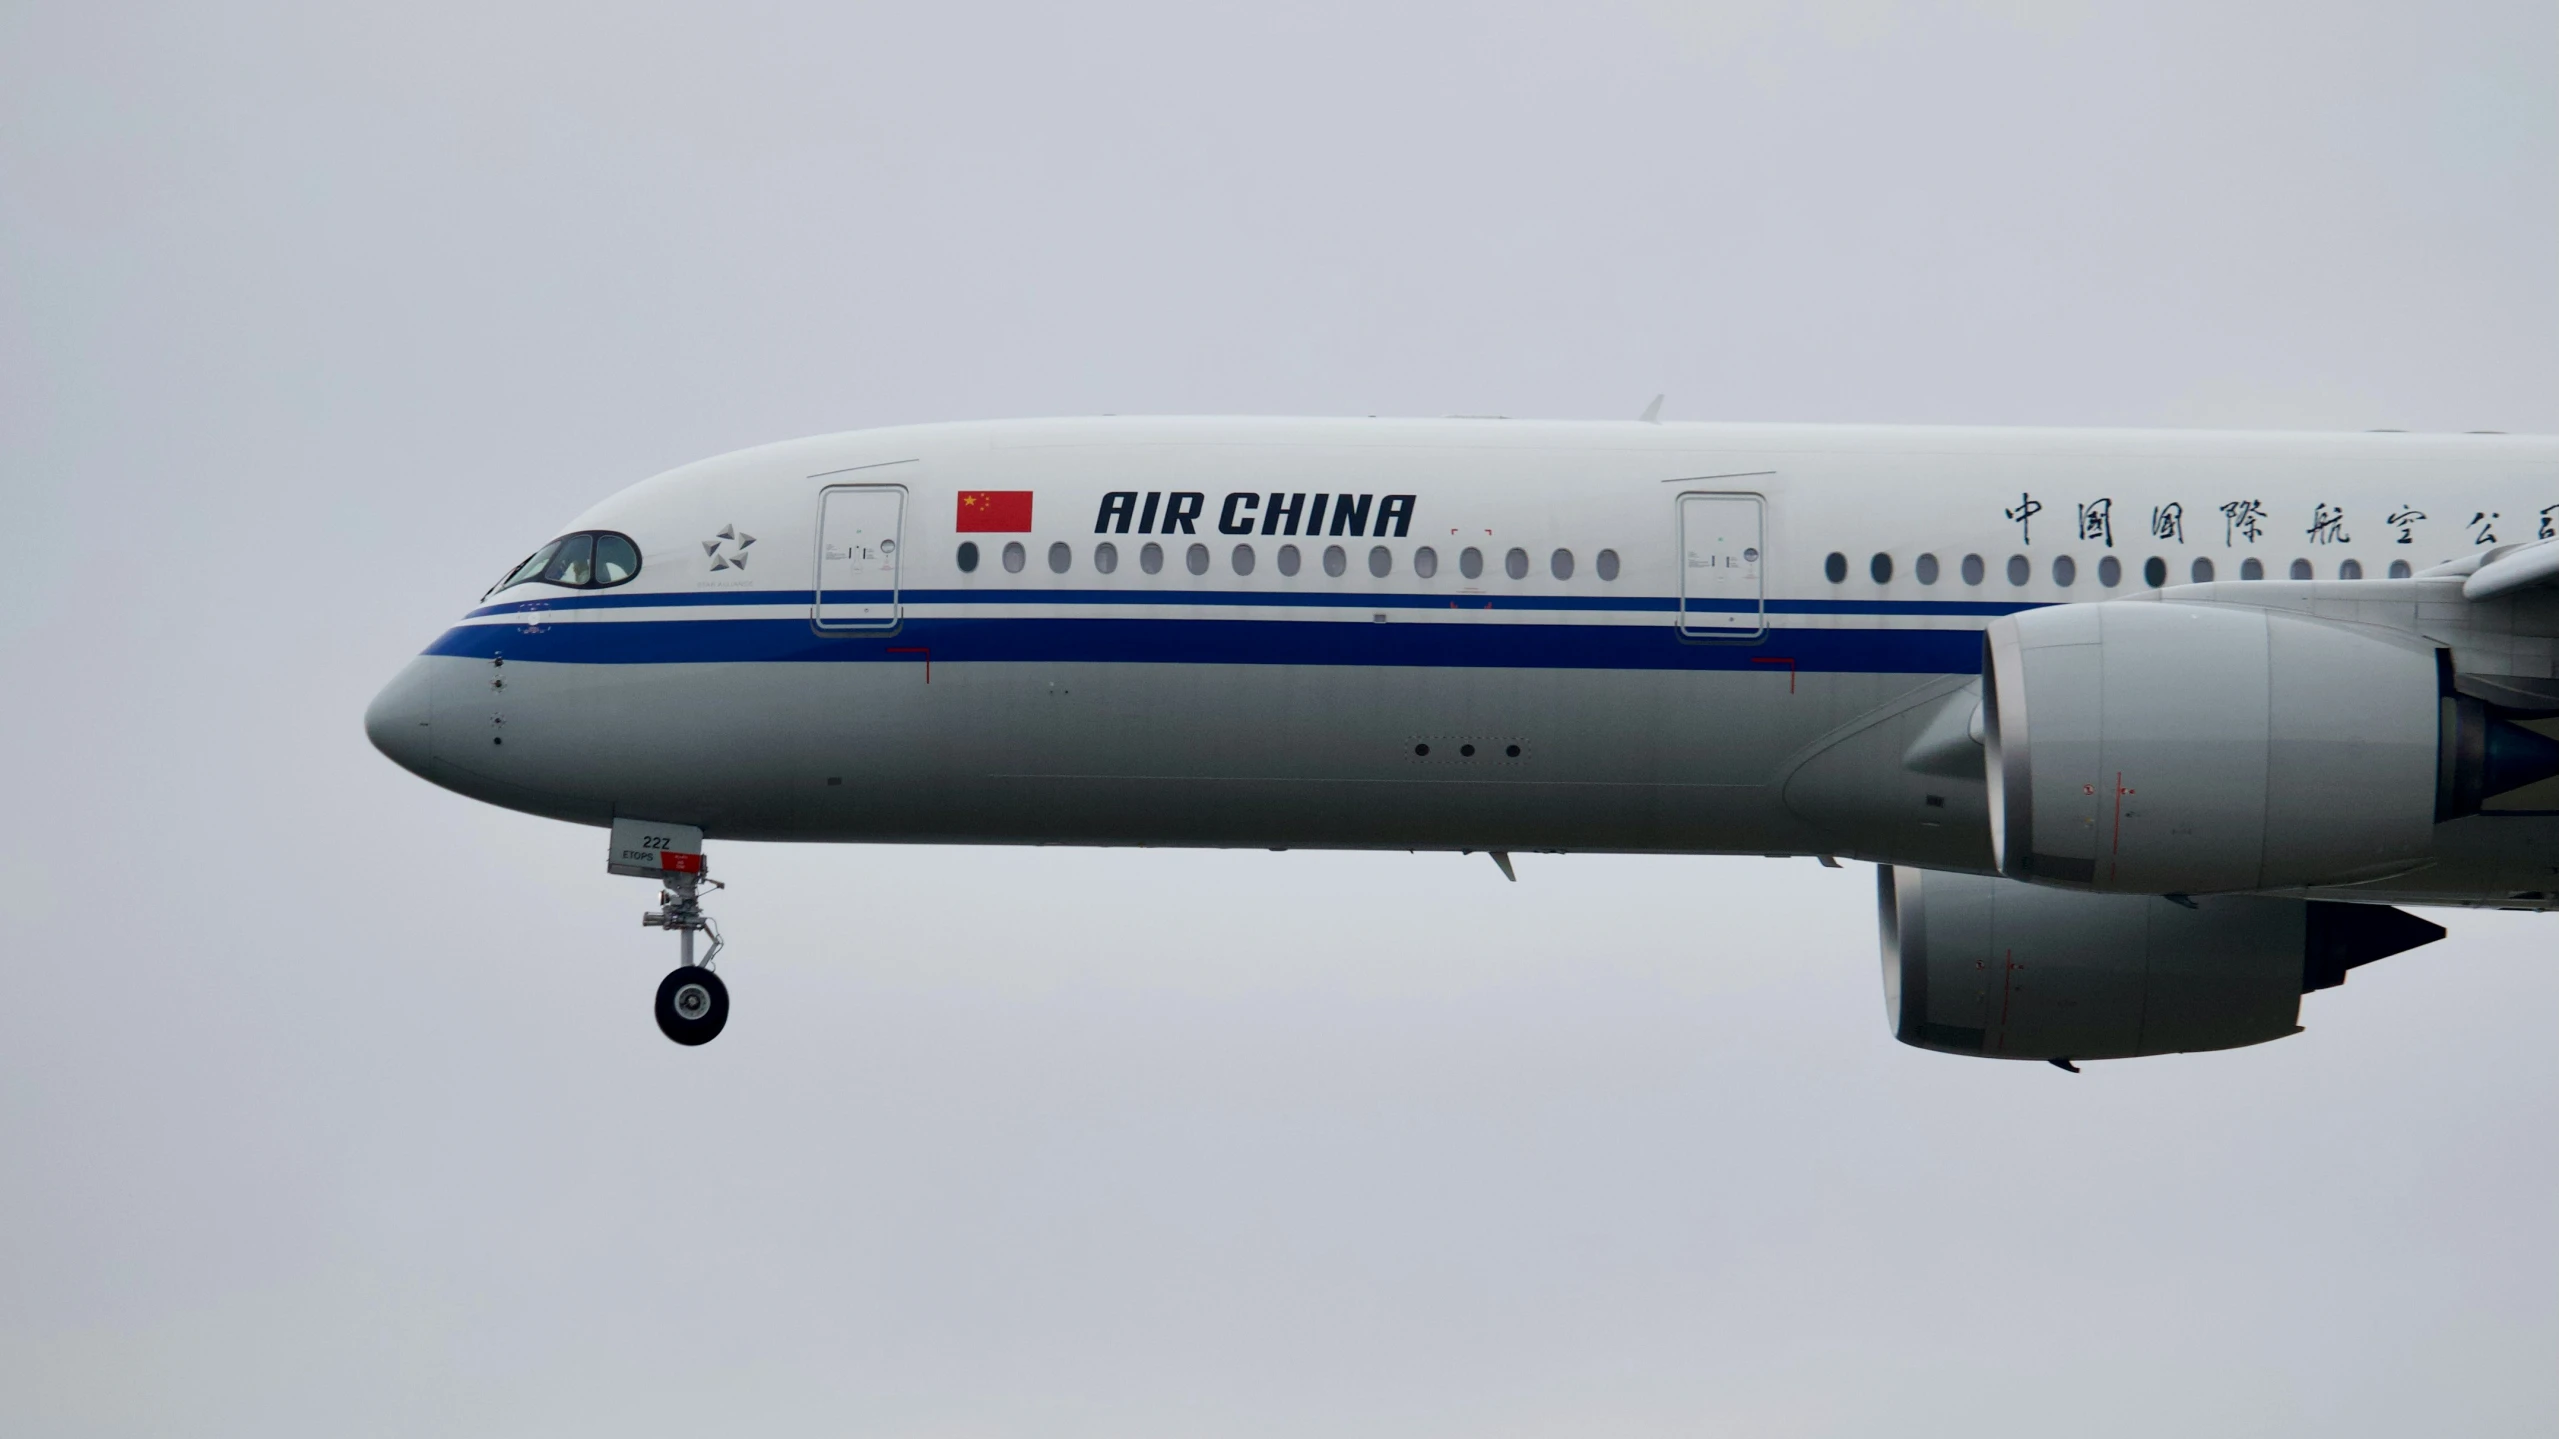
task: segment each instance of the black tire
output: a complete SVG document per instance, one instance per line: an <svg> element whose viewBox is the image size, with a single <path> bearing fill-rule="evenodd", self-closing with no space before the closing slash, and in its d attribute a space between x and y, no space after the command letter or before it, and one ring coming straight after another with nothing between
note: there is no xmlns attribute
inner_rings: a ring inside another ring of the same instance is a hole
<svg viewBox="0 0 2559 1439"><path fill-rule="evenodd" d="M722 1032L729 1014L729 997L724 983L714 971L697 966L678 967L663 979L656 993L655 1012L657 1024L666 1037L680 1045L695 1046L707 1043Z"/></svg>

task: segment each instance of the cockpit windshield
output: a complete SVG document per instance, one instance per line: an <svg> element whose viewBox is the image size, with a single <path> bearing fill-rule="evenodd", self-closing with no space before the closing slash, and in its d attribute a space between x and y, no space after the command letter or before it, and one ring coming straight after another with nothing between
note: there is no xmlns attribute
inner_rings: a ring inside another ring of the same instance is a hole
<svg viewBox="0 0 2559 1439"><path fill-rule="evenodd" d="M489 592L494 593L534 582L569 588L606 588L626 583L637 575L642 565L638 548L628 537L614 532L581 532L555 539L526 560Z"/></svg>
<svg viewBox="0 0 2559 1439"><path fill-rule="evenodd" d="M598 532L595 537L594 570L594 584L598 587L609 587L623 583L636 576L640 568L640 556L634 543L618 533Z"/></svg>

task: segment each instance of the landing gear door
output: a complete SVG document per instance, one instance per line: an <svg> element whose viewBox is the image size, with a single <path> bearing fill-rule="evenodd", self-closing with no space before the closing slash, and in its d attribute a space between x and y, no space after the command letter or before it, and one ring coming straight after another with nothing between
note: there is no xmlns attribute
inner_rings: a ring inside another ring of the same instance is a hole
<svg viewBox="0 0 2559 1439"><path fill-rule="evenodd" d="M1715 640L1757 640L1766 634L1764 585L1763 534L1764 499L1760 495L1736 493L1687 493L1678 497L1681 563L1678 626L1683 638Z"/></svg>
<svg viewBox="0 0 2559 1439"><path fill-rule="evenodd" d="M901 485L831 485L822 491L813 614L815 626L822 631L852 632L894 629L900 621L899 562L905 489Z"/></svg>

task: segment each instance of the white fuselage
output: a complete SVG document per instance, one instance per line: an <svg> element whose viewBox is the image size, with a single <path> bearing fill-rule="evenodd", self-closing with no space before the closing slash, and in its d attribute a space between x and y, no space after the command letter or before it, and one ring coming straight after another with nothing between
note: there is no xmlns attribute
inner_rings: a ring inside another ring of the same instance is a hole
<svg viewBox="0 0 2559 1439"><path fill-rule="evenodd" d="M2023 607L2121 598L2198 581L2361 585L2352 596L2416 595L2402 575L2499 543L2559 532L2559 443L2542 437L2171 433L1510 422L1103 419L926 426L817 437L701 462L632 486L568 527L629 537L641 560L628 583L588 589L531 581L490 593L392 683L368 719L377 744L434 782L498 804L593 824L635 815L753 839L1852 854L1939 869L1990 866L1979 777L1886 775L1814 763L1872 718L1976 683L1984 624ZM2441 826L2441 859L2414 893L2441 901L2542 903L2559 855L2559 826L2527 802ZM2551 675L2547 639L2501 645L2498 672ZM1908 782L1913 818L1861 808L1862 796Z"/></svg>

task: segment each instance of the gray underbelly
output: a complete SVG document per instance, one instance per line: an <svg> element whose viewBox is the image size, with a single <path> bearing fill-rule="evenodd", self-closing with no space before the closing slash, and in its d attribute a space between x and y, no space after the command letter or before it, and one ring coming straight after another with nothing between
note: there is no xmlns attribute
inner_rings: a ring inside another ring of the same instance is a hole
<svg viewBox="0 0 2559 1439"><path fill-rule="evenodd" d="M435 750L441 782L501 804L596 823L618 813L692 822L721 837L844 841L1751 852L1816 848L1821 842L1781 802L1781 781L1808 744L1925 678L1910 675L1112 663L974 663L914 664L508 664L438 658Z"/></svg>

